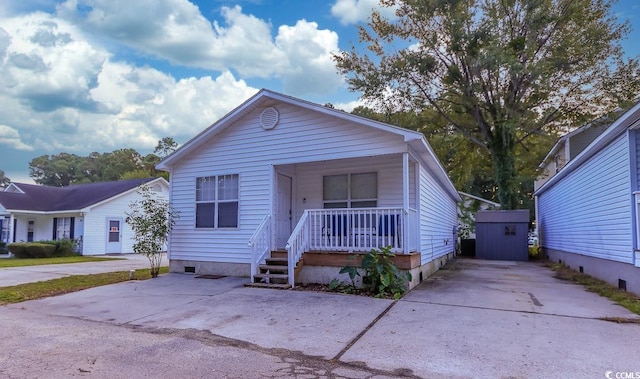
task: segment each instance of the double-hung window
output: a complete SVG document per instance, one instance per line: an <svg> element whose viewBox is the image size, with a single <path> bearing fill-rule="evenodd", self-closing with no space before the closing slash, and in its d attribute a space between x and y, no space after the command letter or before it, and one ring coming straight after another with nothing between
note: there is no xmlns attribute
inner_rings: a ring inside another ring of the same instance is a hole
<svg viewBox="0 0 640 379"><path fill-rule="evenodd" d="M63 217L61 218L53 218L53 240L68 239L74 239L74 225L75 217Z"/></svg>
<svg viewBox="0 0 640 379"><path fill-rule="evenodd" d="M324 208L354 208L377 207L377 173L373 172L367 173L359 173L323 176L323 196Z"/></svg>
<svg viewBox="0 0 640 379"><path fill-rule="evenodd" d="M238 195L239 181L239 176L235 174L233 175L225 175L202 177L197 178L196 183L196 228L230 228L238 226L238 209L239 199Z"/></svg>

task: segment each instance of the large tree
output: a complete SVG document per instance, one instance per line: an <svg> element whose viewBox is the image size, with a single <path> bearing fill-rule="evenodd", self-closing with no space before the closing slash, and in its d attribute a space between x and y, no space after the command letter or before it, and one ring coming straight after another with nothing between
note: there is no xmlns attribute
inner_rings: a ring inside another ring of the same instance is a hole
<svg viewBox="0 0 640 379"><path fill-rule="evenodd" d="M3 188L9 185L11 182L10 178L9 178L5 176L5 172L2 170L0 170L0 188Z"/></svg>
<svg viewBox="0 0 640 379"><path fill-rule="evenodd" d="M611 10L610 0L381 0L382 5L396 8L396 18L386 20L378 11L373 13L367 26L359 28L361 42L366 44L366 50L351 49L335 56L338 69L345 75L352 90L362 92L363 98L384 109L436 110L446 121L447 127L487 152L491 161L493 179L497 185L498 199L504 208L518 208L520 185L515 157L532 149L531 143L536 135L553 135L620 106L626 106L637 96L640 78L637 59L624 60L620 41L628 32L628 24L618 22Z"/></svg>

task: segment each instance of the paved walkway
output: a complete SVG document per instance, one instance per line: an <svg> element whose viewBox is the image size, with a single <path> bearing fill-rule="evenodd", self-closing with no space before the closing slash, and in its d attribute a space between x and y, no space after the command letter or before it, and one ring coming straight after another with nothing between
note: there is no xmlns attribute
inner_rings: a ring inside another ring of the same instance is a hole
<svg viewBox="0 0 640 379"><path fill-rule="evenodd" d="M216 370L211 365L186 367L184 363L194 359L194 347L182 350L178 347L186 340L209 341L199 348L204 356L213 357L227 348L241 349L228 362L217 361L219 372L246 377L283 376L278 367L305 359L326 364L309 377L345 376L350 377L441 377L452 378L605 377L607 372L640 372L637 343L640 339L640 324L604 322L603 316L636 320L638 316L578 286L557 280L549 269L530 263L455 260L399 301L326 293L248 288L242 287L248 278L199 279L185 274L169 274L153 280L125 282L56 297L0 307L0 323L11 321L11 328L0 329L0 350L7 352L5 373L38 374L38 368L55 362L72 374L74 369L89 371L99 368L113 377L127 374L120 366L136 372L134 364L120 365L129 348L148 370L163 369L162 374L186 377L216 377L213 373L196 369ZM60 346L59 340L73 339L75 344L51 359L47 354L37 354L22 366L20 351L48 351L44 343ZM87 322L119 329L127 337L132 329L138 334L125 342L119 333L77 336ZM73 331L74 337L55 327L57 337L52 340L51 329L62 321ZM141 349L148 339L164 335L162 345ZM262 362L247 358L242 372L229 365L241 365L243 356L249 357L262 354ZM38 319L38 325L52 323L50 328L28 329L29 319ZM98 337L102 346L118 346L108 354L92 345ZM366 375L357 370L343 376L338 373L346 367L361 368ZM23 328L30 334L28 340L14 334ZM91 360L100 356L100 366Z"/></svg>
<svg viewBox="0 0 640 379"><path fill-rule="evenodd" d="M147 257L139 254L125 254L114 256L104 256L115 259L107 261L75 263L47 265L29 266L5 268L0 268L0 287L10 286L27 283L50 280L67 276L122 271L128 271L132 269L149 268L150 264ZM163 266L169 265L165 255L162 261Z"/></svg>

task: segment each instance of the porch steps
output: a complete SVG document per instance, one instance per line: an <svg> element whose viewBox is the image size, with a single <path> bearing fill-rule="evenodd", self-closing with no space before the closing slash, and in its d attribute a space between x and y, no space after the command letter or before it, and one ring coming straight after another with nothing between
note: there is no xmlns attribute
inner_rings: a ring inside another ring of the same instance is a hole
<svg viewBox="0 0 640 379"><path fill-rule="evenodd" d="M265 259L265 264L259 265L259 273L253 275L254 279L254 283L246 283L245 286L250 287L270 288L279 289L287 289L292 287L289 283L287 252L273 251L270 258ZM294 276L298 273L302 265L302 261L299 261L294 270Z"/></svg>

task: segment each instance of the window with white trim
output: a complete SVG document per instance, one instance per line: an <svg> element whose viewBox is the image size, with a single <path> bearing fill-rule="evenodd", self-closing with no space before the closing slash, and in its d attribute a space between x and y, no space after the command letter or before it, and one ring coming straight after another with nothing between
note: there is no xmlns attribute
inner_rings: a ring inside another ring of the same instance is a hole
<svg viewBox="0 0 640 379"><path fill-rule="evenodd" d="M54 233L53 240L68 239L73 239L73 217L63 217L59 218L54 218Z"/></svg>
<svg viewBox="0 0 640 379"><path fill-rule="evenodd" d="M357 173L351 174L329 175L323 177L323 196L324 208L354 208L377 207L377 172L370 172L368 173Z"/></svg>
<svg viewBox="0 0 640 379"><path fill-rule="evenodd" d="M232 228L238 226L239 192L239 175L234 174L232 175L225 175L202 177L196 178L196 228Z"/></svg>

